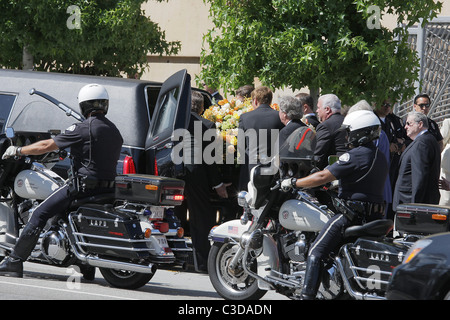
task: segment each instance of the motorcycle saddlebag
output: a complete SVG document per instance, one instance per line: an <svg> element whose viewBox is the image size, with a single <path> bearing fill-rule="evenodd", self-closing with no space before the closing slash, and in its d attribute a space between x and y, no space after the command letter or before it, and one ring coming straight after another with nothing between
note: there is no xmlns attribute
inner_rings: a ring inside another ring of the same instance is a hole
<svg viewBox="0 0 450 320"><path fill-rule="evenodd" d="M347 270L352 270L353 275L347 275L353 277L359 284L367 290L374 291L385 291L392 271L397 265L401 264L408 248L404 245L392 242L375 241L370 239L359 238L355 243L346 245L346 262L349 264Z"/></svg>
<svg viewBox="0 0 450 320"><path fill-rule="evenodd" d="M408 234L415 234L426 235L450 231L449 225L450 207L436 205L415 203L417 204L401 204L397 206L397 211L395 217L395 230Z"/></svg>
<svg viewBox="0 0 450 320"><path fill-rule="evenodd" d="M90 253L106 256L111 256L132 259L140 259L149 256L149 251L140 224L139 220L129 213L116 210L109 205L88 204L77 209L77 212L70 213L69 218L76 234L74 235L77 242L84 250Z"/></svg>
<svg viewBox="0 0 450 320"><path fill-rule="evenodd" d="M181 205L184 198L184 182L185 181L173 178L148 175L134 174L130 174L126 175L120 175L115 178L115 195L117 200L127 200L131 202L147 203L154 205L165 205L174 206Z"/></svg>

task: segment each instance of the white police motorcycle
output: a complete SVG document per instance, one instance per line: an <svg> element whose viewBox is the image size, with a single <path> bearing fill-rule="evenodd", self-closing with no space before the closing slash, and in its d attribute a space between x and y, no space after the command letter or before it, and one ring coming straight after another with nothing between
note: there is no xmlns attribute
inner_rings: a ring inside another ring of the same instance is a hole
<svg viewBox="0 0 450 320"><path fill-rule="evenodd" d="M315 144L315 133L307 127L297 129L281 149L279 160L274 158L271 163L257 166L252 170L248 192L241 192L238 197L239 204L243 207L243 214L240 220L229 221L211 230L209 238L212 243L208 261L208 270L210 279L215 289L223 298L232 300L259 299L269 290L273 290L292 299L299 299L303 285L308 250L325 224L335 213L317 201L312 192L324 192L320 190L296 190L290 193L283 192L280 187L280 181L286 177L302 177L307 175L314 166L312 161ZM355 299L383 299L392 269L401 263L410 245L402 239L395 241L386 235L393 229L393 222L389 220L378 220L359 226L353 226L345 229L345 241L330 255L325 264L317 299L341 299L349 296ZM278 171L272 169L278 167L277 160L281 165Z"/></svg>
<svg viewBox="0 0 450 320"><path fill-rule="evenodd" d="M184 182L177 179L136 174L116 176L115 192L79 199L73 202L67 214L50 219L44 229L28 261L63 267L78 266L85 279L94 280L93 267L98 267L107 282L118 288L134 289L145 285L153 276L158 268L181 267L186 263L177 259L174 251L179 249L183 252L192 251L186 244L181 226L173 213L173 207L179 205L183 202ZM0 257L4 257L13 250L15 243L36 207L58 188L67 182L53 170L54 165L66 157L67 152L61 151L48 153L40 156L26 156L0 160ZM12 130L19 128L28 128L27 122L32 121L39 110L39 104L30 103L21 112L4 134L0 136L0 151L2 155L10 145L23 146L52 136L53 132L31 132L24 130ZM58 101L52 101L67 113L81 121L81 116ZM47 99L54 100L44 94L38 92ZM38 93L34 89L30 94Z"/></svg>

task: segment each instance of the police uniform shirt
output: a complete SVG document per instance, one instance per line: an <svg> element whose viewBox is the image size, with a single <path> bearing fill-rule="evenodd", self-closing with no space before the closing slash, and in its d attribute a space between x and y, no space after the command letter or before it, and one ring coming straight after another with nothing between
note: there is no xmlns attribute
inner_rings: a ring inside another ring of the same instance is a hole
<svg viewBox="0 0 450 320"><path fill-rule="evenodd" d="M389 168L385 157L381 151L376 152L377 148L371 143L354 148L345 153L340 156L338 161L326 168L339 180L339 198L350 200L355 200L376 203L383 203L383 192L385 180L387 176Z"/></svg>
<svg viewBox="0 0 450 320"><path fill-rule="evenodd" d="M115 180L117 161L120 155L121 149L123 142L122 136L116 126L102 114L98 114L92 116L80 123L74 124L65 130L64 133L58 135L53 139L60 150L70 147L70 151L73 156L75 171L82 175L95 177L101 180Z"/></svg>

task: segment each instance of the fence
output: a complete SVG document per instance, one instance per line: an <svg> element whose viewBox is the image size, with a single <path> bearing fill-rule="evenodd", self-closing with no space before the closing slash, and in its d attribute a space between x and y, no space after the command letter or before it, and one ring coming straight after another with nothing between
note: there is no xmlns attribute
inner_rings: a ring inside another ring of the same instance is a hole
<svg viewBox="0 0 450 320"><path fill-rule="evenodd" d="M420 69L419 78L421 82L421 86L416 82L416 94L423 93L427 93L431 99L431 107L428 116L433 119L440 125L444 119L450 117L450 17L439 17L434 19L423 27L419 26L415 27L409 29L409 40L412 46L418 53L420 60ZM414 97L408 97L394 108L394 113L403 118L408 112L413 110L413 101Z"/></svg>

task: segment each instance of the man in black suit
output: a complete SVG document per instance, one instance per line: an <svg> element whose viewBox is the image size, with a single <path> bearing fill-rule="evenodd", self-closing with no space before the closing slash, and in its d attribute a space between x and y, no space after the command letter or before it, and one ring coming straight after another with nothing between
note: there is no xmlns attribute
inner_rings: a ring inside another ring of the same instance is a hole
<svg viewBox="0 0 450 320"><path fill-rule="evenodd" d="M313 99L310 94L304 93L300 93L296 95L296 97L300 102L303 109L303 115L304 115L302 120L305 124L310 125L312 125L315 129L319 123L320 123L314 111L314 103Z"/></svg>
<svg viewBox="0 0 450 320"><path fill-rule="evenodd" d="M279 146L281 147L288 138L290 134L300 127L307 126L301 121L302 115L303 117L302 106L300 100L290 96L284 96L279 99L279 115L281 122L286 126L280 130L279 137Z"/></svg>
<svg viewBox="0 0 450 320"><path fill-rule="evenodd" d="M317 107L317 113L318 117L321 122L316 129L316 138L317 140L314 155L316 162L317 160L316 166L322 171L328 164L328 157L331 155L336 155L340 156L348 150L345 130L339 130L345 117L341 113L341 103L338 97L333 94L326 94L319 97Z"/></svg>
<svg viewBox="0 0 450 320"><path fill-rule="evenodd" d="M420 112L414 111L408 114L405 127L408 136L412 141L401 155L399 167L399 173L395 187L393 202L393 210L396 211L397 206L402 203L417 203L438 204L440 199L439 186L440 162L441 161L440 150L437 140L428 130L428 121L426 115Z"/></svg>
<svg viewBox="0 0 450 320"><path fill-rule="evenodd" d="M238 150L241 156L245 154L245 159L240 158L238 163L242 164L240 173L239 190L247 190L247 185L250 179L250 170L259 163L268 163L270 158L274 155L273 148L278 145L278 136L279 132L284 126L280 119L277 111L271 108L273 93L268 87L263 86L255 89L252 93L252 104L255 110L242 114L239 121L238 142ZM243 146L245 142L245 152Z"/></svg>
<svg viewBox="0 0 450 320"><path fill-rule="evenodd" d="M210 192L214 189L221 198L228 198L226 187L230 184L222 183L221 176L216 163L206 164L203 153L208 142L202 140L207 130L215 130L215 123L201 117L200 115L203 111L204 100L202 94L196 91L192 91L191 101L192 105L189 125L188 130L191 135L190 146L191 152L191 156L185 164L186 171L184 179L185 183L186 204L189 211L189 226L199 271L206 271L206 265L210 247L208 239L208 235L211 229L216 223L216 213L212 206L210 199ZM202 136L195 136L195 126L201 126ZM176 212L183 210L181 207L176 207ZM201 157L201 163L195 161Z"/></svg>
<svg viewBox="0 0 450 320"><path fill-rule="evenodd" d="M422 113L427 116L428 114L430 110L431 105L431 101L430 97L426 94L418 94L414 99L414 110L418 112ZM428 131L435 137L438 142L441 151L441 153L444 148L443 139L443 137L440 131L439 127L435 121L428 117L427 117L428 123Z"/></svg>

